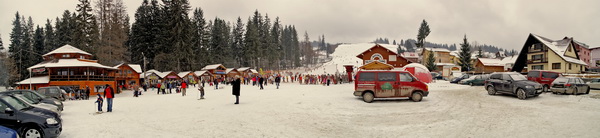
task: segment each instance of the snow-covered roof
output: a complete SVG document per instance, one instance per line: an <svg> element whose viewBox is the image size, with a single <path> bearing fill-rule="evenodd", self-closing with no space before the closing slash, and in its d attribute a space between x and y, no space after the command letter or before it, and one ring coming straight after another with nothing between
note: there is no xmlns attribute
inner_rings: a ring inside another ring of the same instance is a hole
<svg viewBox="0 0 600 138"><path fill-rule="evenodd" d="M160 71L153 69L147 71L145 72L154 73L160 73Z"/></svg>
<svg viewBox="0 0 600 138"><path fill-rule="evenodd" d="M156 72L156 73L160 78L164 78L173 71L166 71L164 72Z"/></svg>
<svg viewBox="0 0 600 138"><path fill-rule="evenodd" d="M228 68L227 70L226 68L226 73L230 73L232 71L236 69L234 68Z"/></svg>
<svg viewBox="0 0 600 138"><path fill-rule="evenodd" d="M479 61L485 66L503 66L506 64L502 63L502 60L501 59L489 58L478 58Z"/></svg>
<svg viewBox="0 0 600 138"><path fill-rule="evenodd" d="M89 53L79 49L67 44L52 51L43 55L44 56L53 55L51 54L68 53L76 53L90 55L90 56L93 55Z"/></svg>
<svg viewBox="0 0 600 138"><path fill-rule="evenodd" d="M565 56L564 54L565 52L570 46L571 39L563 39L554 41L544 37L536 35L537 34L532 34L532 36L533 36L541 42L567 62L584 65L588 65L583 61L575 58Z"/></svg>
<svg viewBox="0 0 600 138"><path fill-rule="evenodd" d="M217 69L219 67L224 65L221 64L214 64L212 65L208 65L201 69L204 70Z"/></svg>
<svg viewBox="0 0 600 138"><path fill-rule="evenodd" d="M451 50L450 55L457 57L459 57L459 51L452 51Z"/></svg>
<svg viewBox="0 0 600 138"><path fill-rule="evenodd" d="M157 73L152 72L148 72L147 70L146 75L146 76L150 76L151 74L155 74ZM140 73L140 78L145 78L144 73ZM158 76L159 75L157 75L157 76Z"/></svg>
<svg viewBox="0 0 600 138"><path fill-rule="evenodd" d="M184 71L177 74L177 75L182 78L189 74L190 73L192 72L190 71Z"/></svg>
<svg viewBox="0 0 600 138"><path fill-rule="evenodd" d="M246 71L247 70L251 68L248 67L243 67L236 69L240 72Z"/></svg>
<svg viewBox="0 0 600 138"><path fill-rule="evenodd" d="M427 50L437 52L451 52L447 49L443 48L424 48Z"/></svg>
<svg viewBox="0 0 600 138"><path fill-rule="evenodd" d="M197 74L195 75L200 76L206 73L208 71L204 70L202 71L195 71L194 74ZM209 72L208 72L209 74L211 73Z"/></svg>
<svg viewBox="0 0 600 138"><path fill-rule="evenodd" d="M138 64L128 64L132 69L138 73L142 73L142 69L140 65Z"/></svg>
<svg viewBox="0 0 600 138"><path fill-rule="evenodd" d="M456 64L450 63L435 63L436 66L453 66Z"/></svg>
<svg viewBox="0 0 600 138"><path fill-rule="evenodd" d="M507 56L509 57L504 57L501 62L505 64L514 64L516 61L518 56Z"/></svg>
<svg viewBox="0 0 600 138"><path fill-rule="evenodd" d="M93 67L109 69L114 69L114 70L118 69L118 68L102 65L96 62L92 62L84 60L76 59L53 59L55 60L47 61L46 61L30 67L27 69L29 70L37 68L43 68L62 67Z"/></svg>
<svg viewBox="0 0 600 138"><path fill-rule="evenodd" d="M48 76L41 76L37 77L34 77L26 79L22 81L15 83L18 84L45 84L49 83L50 77Z"/></svg>
<svg viewBox="0 0 600 138"><path fill-rule="evenodd" d="M418 58L419 57L418 53L414 52L403 52L402 55L403 57L408 58Z"/></svg>
<svg viewBox="0 0 600 138"><path fill-rule="evenodd" d="M260 73L258 71L254 69L250 69L252 73Z"/></svg>

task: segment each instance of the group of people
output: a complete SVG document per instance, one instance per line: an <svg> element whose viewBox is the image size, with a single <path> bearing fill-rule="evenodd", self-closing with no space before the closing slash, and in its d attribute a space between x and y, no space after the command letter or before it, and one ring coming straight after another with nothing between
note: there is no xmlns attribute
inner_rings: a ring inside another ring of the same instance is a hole
<svg viewBox="0 0 600 138"><path fill-rule="evenodd" d="M172 90L175 89L176 93L182 93L182 96L186 96L186 88L188 87L188 83L185 82L187 81L176 81L170 80L172 81L166 81L159 83L156 84L157 92L157 94L161 94L162 91L162 94L172 94Z"/></svg>
<svg viewBox="0 0 600 138"><path fill-rule="evenodd" d="M301 84L325 85L328 86L331 84L338 84L347 83L348 81L347 76L345 75L337 75L327 74L323 74L321 75L296 75L292 76L292 81L296 81L300 83Z"/></svg>
<svg viewBox="0 0 600 138"><path fill-rule="evenodd" d="M67 94L67 97L65 98L72 100L89 100L90 90L89 86L86 85L86 88L81 88L83 89L77 88L72 88L68 87L65 89L64 89Z"/></svg>
<svg viewBox="0 0 600 138"><path fill-rule="evenodd" d="M103 111L102 109L104 101L105 98L107 102L107 112L112 112L113 99L115 96L115 90L108 84L106 84L105 87L103 96L102 96L99 94L97 94L98 97L95 103L97 103L98 108L98 112L102 112Z"/></svg>

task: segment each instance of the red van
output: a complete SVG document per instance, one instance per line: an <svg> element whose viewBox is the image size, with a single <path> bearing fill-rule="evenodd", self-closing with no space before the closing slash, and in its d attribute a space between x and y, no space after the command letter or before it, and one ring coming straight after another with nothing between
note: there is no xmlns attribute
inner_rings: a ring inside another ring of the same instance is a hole
<svg viewBox="0 0 600 138"><path fill-rule="evenodd" d="M541 70L533 70L528 72L527 77L528 80L540 83L543 87L543 92L546 92L550 90L550 87L553 81L557 78L562 76L562 74L558 72Z"/></svg>
<svg viewBox="0 0 600 138"><path fill-rule="evenodd" d="M357 72L356 76L354 96L362 96L364 102L370 103L376 98L392 98L407 97L415 102L421 101L423 97L426 97L429 93L428 89L428 85L420 81L410 73L406 71L397 71L369 70L365 71L361 71Z"/></svg>

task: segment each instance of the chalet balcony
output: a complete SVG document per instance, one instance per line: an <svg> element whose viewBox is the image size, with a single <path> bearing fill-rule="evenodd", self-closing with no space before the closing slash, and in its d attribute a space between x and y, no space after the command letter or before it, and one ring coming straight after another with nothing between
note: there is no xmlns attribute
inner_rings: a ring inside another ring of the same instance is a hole
<svg viewBox="0 0 600 138"><path fill-rule="evenodd" d="M115 77L114 76L98 75L50 75L50 80L53 81L114 81L115 79Z"/></svg>
<svg viewBox="0 0 600 138"><path fill-rule="evenodd" d="M544 58L540 59L529 59L527 60L527 64L531 64L544 63L548 63L548 58Z"/></svg>
<svg viewBox="0 0 600 138"><path fill-rule="evenodd" d="M547 49L536 49L530 48L528 51L528 53L545 53L549 50Z"/></svg>

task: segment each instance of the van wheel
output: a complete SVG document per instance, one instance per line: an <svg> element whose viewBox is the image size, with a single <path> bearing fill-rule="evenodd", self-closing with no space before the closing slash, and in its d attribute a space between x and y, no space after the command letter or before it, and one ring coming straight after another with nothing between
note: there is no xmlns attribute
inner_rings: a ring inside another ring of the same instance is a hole
<svg viewBox="0 0 600 138"><path fill-rule="evenodd" d="M42 138L43 136L43 134L41 130L35 127L29 127L25 128L23 133L22 136L24 138Z"/></svg>
<svg viewBox="0 0 600 138"><path fill-rule="evenodd" d="M487 89L489 95L495 95L496 93L495 88L494 90L493 86L488 86Z"/></svg>
<svg viewBox="0 0 600 138"><path fill-rule="evenodd" d="M543 92L547 92L549 90L549 86L548 85L544 85L543 88Z"/></svg>
<svg viewBox="0 0 600 138"><path fill-rule="evenodd" d="M369 92L367 92L363 94L363 101L367 103L371 103L374 99L374 97L373 93Z"/></svg>
<svg viewBox="0 0 600 138"><path fill-rule="evenodd" d="M421 93L422 92L413 92L411 97L412 101L416 102L420 102L421 101L423 97Z"/></svg>
<svg viewBox="0 0 600 138"><path fill-rule="evenodd" d="M526 99L527 97L525 91L522 89L518 89L517 92L517 97L522 100Z"/></svg>

